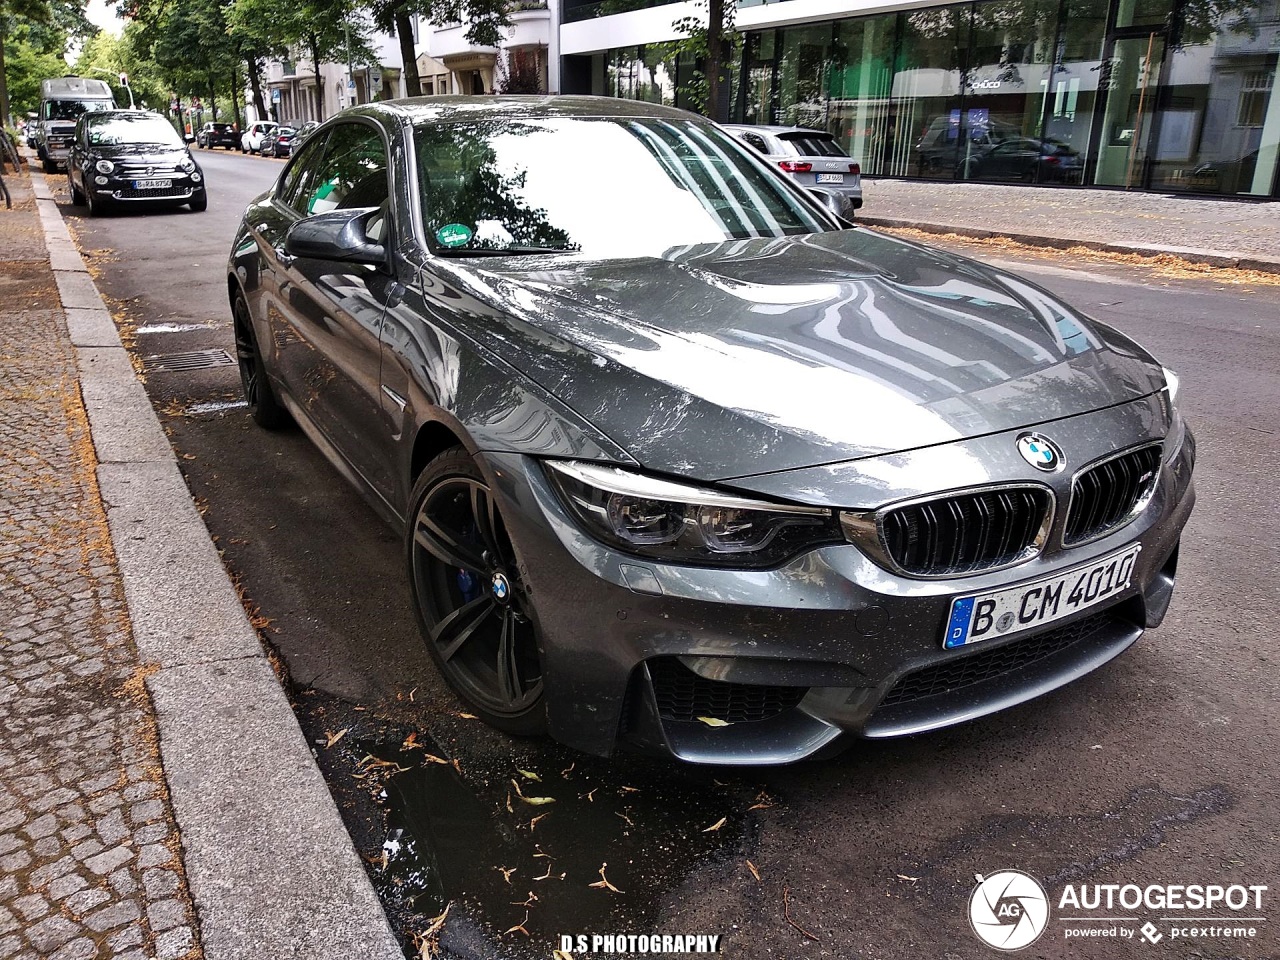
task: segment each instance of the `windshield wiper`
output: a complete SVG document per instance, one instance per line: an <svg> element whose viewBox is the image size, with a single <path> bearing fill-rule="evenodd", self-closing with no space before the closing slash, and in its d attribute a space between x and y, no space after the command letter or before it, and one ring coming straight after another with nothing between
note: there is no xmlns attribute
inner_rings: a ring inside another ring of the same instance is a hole
<svg viewBox="0 0 1280 960"><path fill-rule="evenodd" d="M439 256L464 258L469 257L486 257L576 252L569 248L564 248L537 246L509 246L501 248L440 248L435 251Z"/></svg>

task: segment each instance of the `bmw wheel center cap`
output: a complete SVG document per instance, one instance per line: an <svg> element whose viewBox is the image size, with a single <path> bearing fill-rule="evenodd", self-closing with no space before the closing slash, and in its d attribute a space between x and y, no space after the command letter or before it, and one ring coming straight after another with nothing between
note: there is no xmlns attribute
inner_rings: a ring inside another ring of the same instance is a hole
<svg viewBox="0 0 1280 960"><path fill-rule="evenodd" d="M491 587L492 593L495 599L500 602L506 602L509 598L511 590L510 584L505 574L501 572L495 572L492 577L491 582Z"/></svg>
<svg viewBox="0 0 1280 960"><path fill-rule="evenodd" d="M1018 452L1027 463L1039 470L1046 472L1055 472L1061 469L1065 459L1060 449L1055 443L1042 435L1035 433L1024 433L1017 438L1016 444Z"/></svg>

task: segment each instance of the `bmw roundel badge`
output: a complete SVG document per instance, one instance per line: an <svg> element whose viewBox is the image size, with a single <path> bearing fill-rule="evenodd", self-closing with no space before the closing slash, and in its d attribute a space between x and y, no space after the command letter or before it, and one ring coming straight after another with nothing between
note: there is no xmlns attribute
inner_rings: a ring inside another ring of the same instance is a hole
<svg viewBox="0 0 1280 960"><path fill-rule="evenodd" d="M504 574L500 572L493 573L491 584L492 592L495 599L501 602L504 602L509 598L510 590L509 582Z"/></svg>
<svg viewBox="0 0 1280 960"><path fill-rule="evenodd" d="M1055 443L1042 435L1035 433L1024 433L1017 438L1016 444L1018 452L1027 463L1043 472L1055 472L1062 468L1064 461L1064 455Z"/></svg>

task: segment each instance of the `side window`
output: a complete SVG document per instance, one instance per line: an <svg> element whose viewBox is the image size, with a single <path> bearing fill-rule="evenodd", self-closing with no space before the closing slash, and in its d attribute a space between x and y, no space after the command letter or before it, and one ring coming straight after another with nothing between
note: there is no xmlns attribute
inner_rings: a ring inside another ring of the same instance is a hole
<svg viewBox="0 0 1280 960"><path fill-rule="evenodd" d="M333 128L326 142L324 156L316 176L303 191L305 198L305 216L332 210L382 206L389 198L386 148L377 130L363 123L343 123Z"/></svg>
<svg viewBox="0 0 1280 960"><path fill-rule="evenodd" d="M307 216L306 203L310 196L310 188L314 184L322 157L325 138L319 137L308 143L286 170L279 189L278 196L280 200L300 215Z"/></svg>
<svg viewBox="0 0 1280 960"><path fill-rule="evenodd" d="M768 154L768 148L763 138L757 134L751 133L743 133L741 136L742 140L762 154Z"/></svg>

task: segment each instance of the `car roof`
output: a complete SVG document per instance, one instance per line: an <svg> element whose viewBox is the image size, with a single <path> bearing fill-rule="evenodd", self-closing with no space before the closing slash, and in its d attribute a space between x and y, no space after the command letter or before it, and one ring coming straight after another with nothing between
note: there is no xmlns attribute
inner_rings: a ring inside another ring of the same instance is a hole
<svg viewBox="0 0 1280 960"><path fill-rule="evenodd" d="M560 95L552 96L476 96L458 95L411 98L377 102L347 111L368 116L397 116L410 122L441 120L545 118L550 117L687 119L695 116L687 111L646 102L607 97Z"/></svg>
<svg viewBox="0 0 1280 960"><path fill-rule="evenodd" d="M795 126L762 125L726 124L723 128L737 132L763 132L774 135L793 134L816 135L834 139L833 135L820 129Z"/></svg>

